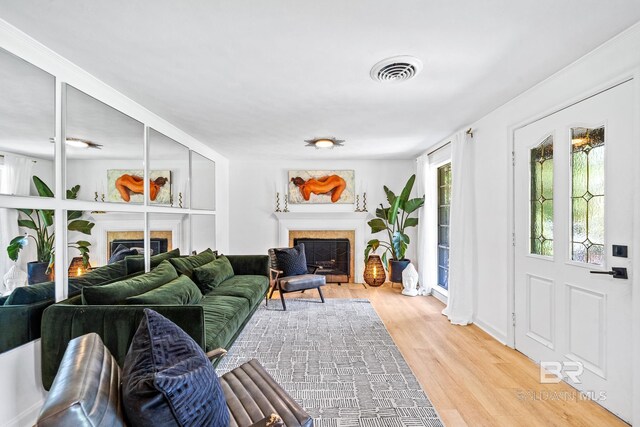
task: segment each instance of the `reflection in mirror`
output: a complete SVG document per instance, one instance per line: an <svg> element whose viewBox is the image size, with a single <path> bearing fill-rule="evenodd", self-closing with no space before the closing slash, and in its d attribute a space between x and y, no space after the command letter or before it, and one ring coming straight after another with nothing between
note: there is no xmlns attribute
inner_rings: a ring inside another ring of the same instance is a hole
<svg viewBox="0 0 640 427"><path fill-rule="evenodd" d="M198 215L191 215L192 242L191 247L192 251L196 251L198 253L208 248L216 250L215 215Z"/></svg>
<svg viewBox="0 0 640 427"><path fill-rule="evenodd" d="M96 272L104 267L104 272L110 268L120 270L126 274L131 272L127 271L124 261L126 257L136 255L143 255L145 250L144 239L144 213L94 211L85 213L86 220L94 225L90 236L79 235L77 231L69 231L67 237L69 242L73 242L81 238L86 240L88 251L88 265L81 265L82 256L86 252L76 247L70 247L68 252L69 272L70 280L84 278L85 274Z"/></svg>
<svg viewBox="0 0 640 427"><path fill-rule="evenodd" d="M68 187L79 185L78 199L82 200L137 204L143 203L143 164L144 142L144 125L119 111L68 85L66 85L66 127L65 131L66 173L66 182Z"/></svg>
<svg viewBox="0 0 640 427"><path fill-rule="evenodd" d="M150 128L148 137L149 153L150 204L184 208L188 208L187 189L189 174L189 149L174 140Z"/></svg>
<svg viewBox="0 0 640 427"><path fill-rule="evenodd" d="M191 153L191 205L191 209L215 210L215 162L193 151Z"/></svg>
<svg viewBox="0 0 640 427"><path fill-rule="evenodd" d="M0 269L1 289L0 306L0 353L28 342L40 336L40 317L45 307L53 303L55 298L55 286L53 268L53 257L55 242L54 211L42 209L16 209L0 208L0 220L1 224Z"/></svg>
<svg viewBox="0 0 640 427"><path fill-rule="evenodd" d="M188 214L176 213L149 213L148 218L150 233L151 257L151 267L154 267L154 256L163 253L175 251L182 255L189 255L189 218Z"/></svg>
<svg viewBox="0 0 640 427"><path fill-rule="evenodd" d="M37 176L49 185L51 189L55 189L54 176L54 156L55 146L52 142L55 135L55 77L0 48L0 193L24 196L36 196L40 195L32 180L32 176Z"/></svg>

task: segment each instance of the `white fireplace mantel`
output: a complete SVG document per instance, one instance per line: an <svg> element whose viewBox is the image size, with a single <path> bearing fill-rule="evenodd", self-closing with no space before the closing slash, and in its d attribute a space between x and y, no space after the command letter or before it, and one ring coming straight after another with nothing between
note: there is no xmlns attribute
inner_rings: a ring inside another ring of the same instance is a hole
<svg viewBox="0 0 640 427"><path fill-rule="evenodd" d="M279 243L280 247L285 247L289 246L289 231L312 231L335 230L353 230L355 235L355 245L354 264L355 268L353 281L357 283L362 283L364 268L364 257L365 241L367 222L373 216L368 212L275 212L274 215L278 221L279 229Z"/></svg>

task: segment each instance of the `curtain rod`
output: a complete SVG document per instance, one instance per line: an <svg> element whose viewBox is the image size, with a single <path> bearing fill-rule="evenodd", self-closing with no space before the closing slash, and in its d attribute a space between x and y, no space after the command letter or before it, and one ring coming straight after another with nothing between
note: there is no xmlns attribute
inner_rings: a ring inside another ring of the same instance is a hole
<svg viewBox="0 0 640 427"><path fill-rule="evenodd" d="M451 141L449 141L445 143L431 151L426 154L428 156L451 144ZM470 126L465 132L466 134L470 135L471 138L473 138L473 130Z"/></svg>
<svg viewBox="0 0 640 427"><path fill-rule="evenodd" d="M4 154L0 154L0 158L4 159L5 157L5 155ZM30 160L34 163L37 163L37 161L35 160ZM27 156L23 156L21 157L25 157Z"/></svg>

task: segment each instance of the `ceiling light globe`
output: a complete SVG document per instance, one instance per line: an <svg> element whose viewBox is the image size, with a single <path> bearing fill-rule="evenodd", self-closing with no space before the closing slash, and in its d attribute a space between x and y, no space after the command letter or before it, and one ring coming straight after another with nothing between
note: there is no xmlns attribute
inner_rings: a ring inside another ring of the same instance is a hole
<svg viewBox="0 0 640 427"><path fill-rule="evenodd" d="M79 140L71 139L66 139L66 144L73 147L80 148L88 148L89 146L89 144L87 142Z"/></svg>
<svg viewBox="0 0 640 427"><path fill-rule="evenodd" d="M321 148L328 148L333 147L334 143L332 140L326 139L320 139L315 142L316 147Z"/></svg>

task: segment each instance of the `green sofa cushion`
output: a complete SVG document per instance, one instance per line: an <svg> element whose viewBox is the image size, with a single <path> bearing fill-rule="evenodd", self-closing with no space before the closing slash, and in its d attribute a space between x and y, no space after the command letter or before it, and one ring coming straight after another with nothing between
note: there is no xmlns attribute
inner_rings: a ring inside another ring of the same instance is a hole
<svg viewBox="0 0 640 427"><path fill-rule="evenodd" d="M128 275L136 272L144 271L144 255L131 255L125 257L125 261L127 269ZM150 268L152 269L159 265L162 261L181 256L180 255L180 249L176 248L168 252L162 253L157 254L150 257Z"/></svg>
<svg viewBox="0 0 640 427"><path fill-rule="evenodd" d="M199 289L191 279L184 275L182 275L177 278L161 286L139 295L126 298L126 304L143 305L152 305L156 304L171 305L188 305L197 304L202 300L203 296Z"/></svg>
<svg viewBox="0 0 640 427"><path fill-rule="evenodd" d="M84 274L78 277L69 278L68 293L71 296L77 294L81 288L88 286L93 286L125 277L127 275L126 266L124 261L118 261L116 263L99 267ZM55 284L53 281L30 285L16 288L5 301L3 305L24 305L31 304L55 298Z"/></svg>
<svg viewBox="0 0 640 427"><path fill-rule="evenodd" d="M211 249L206 249L206 250L196 255L189 256L185 257L181 257L173 258L169 260L175 268L179 274L184 274L188 276L193 279L198 284L196 280L192 277L193 275L193 270L198 267L202 266L216 259L216 256Z"/></svg>
<svg viewBox="0 0 640 427"><path fill-rule="evenodd" d="M219 347L225 347L235 335L244 322L251 311L251 307L248 301L243 298L228 296L214 296L206 295L200 303L203 307L205 323L206 351L210 351Z"/></svg>
<svg viewBox="0 0 640 427"><path fill-rule="evenodd" d="M234 277L234 271L227 257L222 256L210 262L193 270L193 277L203 293L205 293L212 290L226 280L230 278Z"/></svg>
<svg viewBox="0 0 640 427"><path fill-rule="evenodd" d="M174 267L167 261L163 261L155 268L151 272L132 278L101 286L83 288L82 293L83 302L88 305L112 305L125 303L126 298L133 296L142 294L156 288L177 278L178 275Z"/></svg>
<svg viewBox="0 0 640 427"><path fill-rule="evenodd" d="M110 281L114 279L123 277L128 275L125 262L126 261L122 260L114 263L99 267L87 272L81 276L68 279L69 281L80 287L85 286L90 286Z"/></svg>
<svg viewBox="0 0 640 427"><path fill-rule="evenodd" d="M267 277L259 275L237 275L225 281L207 294L211 296L231 296L244 298L253 306L257 304L265 295L269 286L269 282Z"/></svg>

